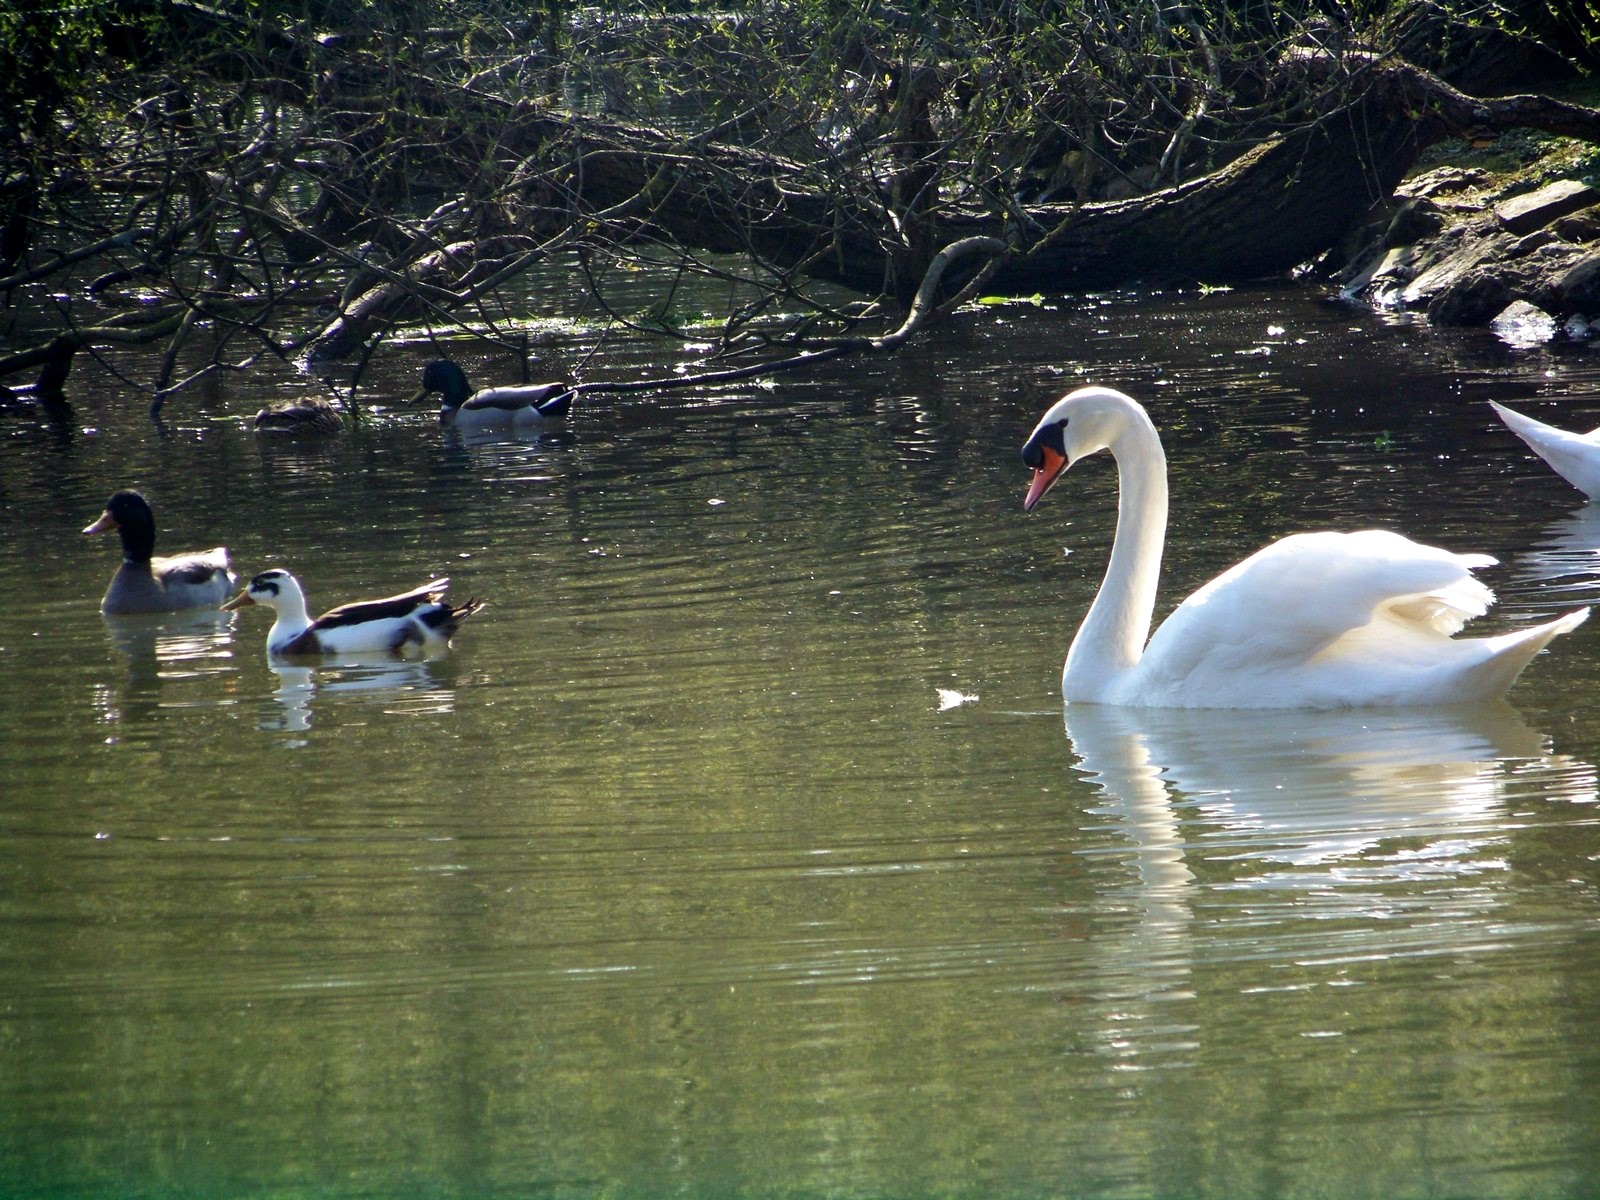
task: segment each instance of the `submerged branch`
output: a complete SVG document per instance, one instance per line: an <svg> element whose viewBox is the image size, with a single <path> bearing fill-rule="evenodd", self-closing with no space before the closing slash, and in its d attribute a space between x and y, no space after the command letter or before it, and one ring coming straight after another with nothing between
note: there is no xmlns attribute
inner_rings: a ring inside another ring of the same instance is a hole
<svg viewBox="0 0 1600 1200"><path fill-rule="evenodd" d="M838 339L787 357L741 367L680 376L615 383L575 384L573 390L578 393L592 392L621 393L665 390L733 382L787 372L863 352L884 353L893 352L966 300L1012 252L1010 245L997 238L974 237L943 247L935 256L919 287L911 309L902 324L889 333L871 337ZM964 259L987 252L991 259L954 298L938 304L944 277L952 265Z"/></svg>

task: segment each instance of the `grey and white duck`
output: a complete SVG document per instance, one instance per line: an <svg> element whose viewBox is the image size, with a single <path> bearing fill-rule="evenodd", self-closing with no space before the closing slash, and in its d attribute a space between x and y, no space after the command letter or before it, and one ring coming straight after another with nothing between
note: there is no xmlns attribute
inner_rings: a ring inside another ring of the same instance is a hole
<svg viewBox="0 0 1600 1200"><path fill-rule="evenodd" d="M225 546L171 556L155 556L156 529L151 506L138 491L119 490L109 498L100 517L81 531L85 534L98 534L115 528L121 540L123 559L102 600L101 612L110 615L169 612L220 605L228 596L236 582Z"/></svg>

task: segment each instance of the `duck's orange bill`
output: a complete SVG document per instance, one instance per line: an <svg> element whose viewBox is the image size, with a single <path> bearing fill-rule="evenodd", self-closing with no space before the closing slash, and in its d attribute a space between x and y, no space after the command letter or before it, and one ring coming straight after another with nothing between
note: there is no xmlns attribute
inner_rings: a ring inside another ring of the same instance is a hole
<svg viewBox="0 0 1600 1200"><path fill-rule="evenodd" d="M96 521L82 530L82 534L96 534L117 527L117 522L108 511L103 513Z"/></svg>
<svg viewBox="0 0 1600 1200"><path fill-rule="evenodd" d="M1067 461L1062 455L1047 447L1042 449L1043 460L1041 465L1034 471L1029 488L1024 500L1024 510L1029 511L1035 506L1067 466Z"/></svg>
<svg viewBox="0 0 1600 1200"><path fill-rule="evenodd" d="M242 590L239 594L221 605L221 611L236 611L245 607L253 606L257 603L250 595L248 590Z"/></svg>

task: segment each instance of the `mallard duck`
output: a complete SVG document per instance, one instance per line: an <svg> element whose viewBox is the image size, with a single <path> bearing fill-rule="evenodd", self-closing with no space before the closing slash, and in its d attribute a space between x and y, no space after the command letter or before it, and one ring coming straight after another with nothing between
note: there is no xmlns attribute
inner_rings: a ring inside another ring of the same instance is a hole
<svg viewBox="0 0 1600 1200"><path fill-rule="evenodd" d="M562 382L488 388L472 392L465 372L451 360L437 360L424 367L421 388L412 399L417 403L433 392L443 393L441 421L465 430L500 427L515 428L561 420L570 412L574 393L570 384Z"/></svg>
<svg viewBox="0 0 1600 1200"><path fill-rule="evenodd" d="M1583 434L1566 431L1521 414L1490 400L1490 405L1506 425L1558 474L1591 498L1600 496L1600 428Z"/></svg>
<svg viewBox="0 0 1600 1200"><path fill-rule="evenodd" d="M443 649L464 620L484 606L478 599L454 606L443 599L450 580L440 577L402 594L375 600L357 601L338 606L313 620L309 617L304 592L297 578L285 569L275 568L255 575L237 596L222 606L227 612L258 604L273 608L276 618L267 635L268 651L277 655L309 655L371 652L400 652L413 645L425 651Z"/></svg>
<svg viewBox="0 0 1600 1200"><path fill-rule="evenodd" d="M261 409L253 420L256 432L321 434L338 432L342 426L342 419L338 410L328 401L318 398L306 398L275 402Z"/></svg>
<svg viewBox="0 0 1600 1200"><path fill-rule="evenodd" d="M1104 450L1114 458L1121 480L1117 524L1104 580L1068 650L1062 678L1064 700L1148 707L1309 708L1456 704L1500 697L1540 650L1587 619L1585 607L1548 622L1482 638L1454 638L1468 619L1486 614L1495 597L1471 572L1496 562L1489 555L1449 552L1383 530L1299 533L1275 541L1199 588L1150 635L1168 512L1167 463L1157 431L1142 405L1110 387L1085 387L1065 396L1047 411L1023 446L1023 462L1034 472L1023 505L1031 511L1076 461Z"/></svg>
<svg viewBox="0 0 1600 1200"><path fill-rule="evenodd" d="M123 563L113 577L101 603L101 611L107 615L179 611L199 607L216 607L226 598L236 582L225 547L167 557L154 557L155 525L150 505L138 491L120 490L110 497L101 516L81 532L92 535L116 528L122 543Z"/></svg>

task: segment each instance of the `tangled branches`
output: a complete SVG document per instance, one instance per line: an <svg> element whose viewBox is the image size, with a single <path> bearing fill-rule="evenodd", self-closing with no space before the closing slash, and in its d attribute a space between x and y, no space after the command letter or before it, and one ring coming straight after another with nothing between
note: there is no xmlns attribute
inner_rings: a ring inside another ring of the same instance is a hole
<svg viewBox="0 0 1600 1200"><path fill-rule="evenodd" d="M675 279L721 280L729 300L710 337L722 358L757 349L892 345L907 329L881 299L912 306L918 328L980 276L1003 286L1073 286L1142 278L1162 263L1199 278L1282 269L1336 237L1371 196L1313 208L1319 226L1276 242L1249 227L1252 204L1299 179L1318 189L1311 152L1338 151L1322 172L1367 168L1377 195L1432 129L1396 109L1419 95L1392 87L1395 59L1370 47L1371 34L1416 42L1447 5L1394 4L1364 33L1292 6L939 3L871 13L831 0L794 0L730 15L589 16L579 25L551 1L529 22L486 0L464 26L461 6L380 8L376 0L348 0L339 29L272 20L266 4L251 21L187 0L143 0L96 27L0 13L0 36L56 67L32 93L0 84L0 292L8 302L0 381L32 373L39 388L59 387L75 357L138 344L162 347L153 376L132 381L155 401L214 372L246 369L268 356L347 385L396 328L459 329L507 341L528 306L526 273L553 263L587 287L605 318L706 341L673 317ZM651 304L620 299L610 282L644 265L660 286ZM1332 138L1359 108L1365 142Z"/></svg>

